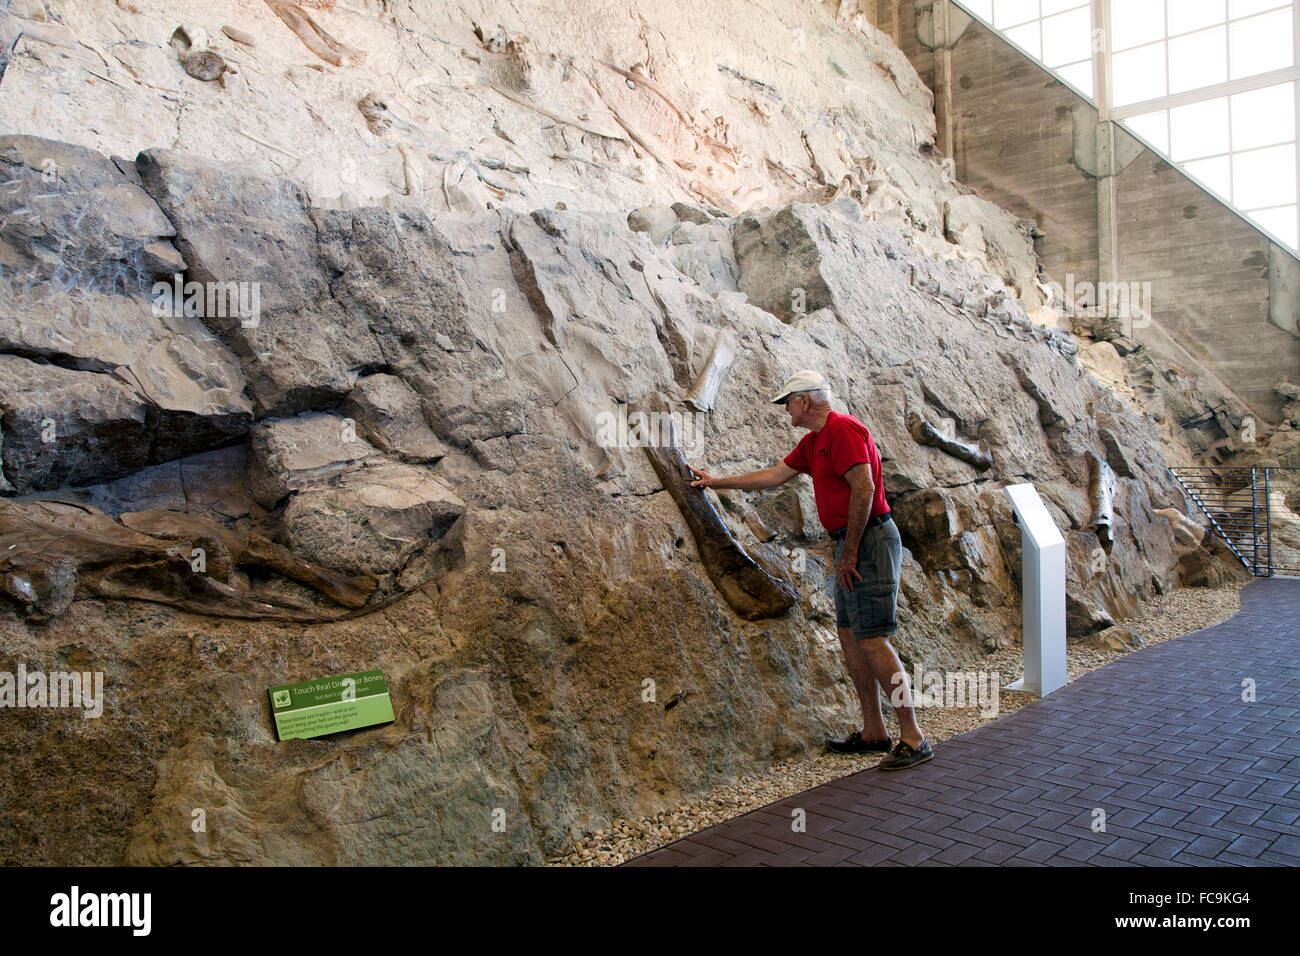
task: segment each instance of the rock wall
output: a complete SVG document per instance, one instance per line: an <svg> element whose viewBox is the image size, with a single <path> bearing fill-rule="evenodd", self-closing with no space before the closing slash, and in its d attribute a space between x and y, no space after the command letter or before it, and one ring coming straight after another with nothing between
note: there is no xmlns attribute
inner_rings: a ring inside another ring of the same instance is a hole
<svg viewBox="0 0 1300 956"><path fill-rule="evenodd" d="M0 501L0 663L107 673L105 716L92 722L51 710L6 710L0 733L10 764L0 801L17 825L0 834L0 858L70 863L537 863L573 833L660 808L774 761L815 751L854 711L825 584L831 555L805 478L766 494L686 492L655 456L669 443L715 474L767 466L798 441L768 397L795 368L817 367L876 436L905 552L898 645L907 662L956 666L1019 637L1019 536L1001 487L1032 479L1068 537L1070 634L1096 633L1217 560L1156 510L1178 506L1152 425L1080 368L1069 334L1030 322L1014 280L1035 261L1019 225L987 204L962 207L996 247L944 237L943 204L963 194L927 153L934 120L914 72L861 18L805 5L747 6L720 31L673 7L588 5L496 30L505 8L437 12L309 4L331 40L304 45L275 13L285 5L206 4L175 45L160 3L100 3L95 22L28 0L3 22L26 32L0 84L16 134L0 137L0 428L7 497ZM389 678L397 722L315 741L274 742L265 690L274 684L379 666ZM305 151L294 171L231 136L230 126ZM343 158L357 161L380 192L328 195ZM214 81L191 76L209 50L237 67ZM403 99L368 94L395 63ZM129 119L108 131L74 123L92 110ZM399 115L394 103L435 105L437 124ZM749 560L770 583L729 589ZM35 108L75 78L85 95Z"/></svg>

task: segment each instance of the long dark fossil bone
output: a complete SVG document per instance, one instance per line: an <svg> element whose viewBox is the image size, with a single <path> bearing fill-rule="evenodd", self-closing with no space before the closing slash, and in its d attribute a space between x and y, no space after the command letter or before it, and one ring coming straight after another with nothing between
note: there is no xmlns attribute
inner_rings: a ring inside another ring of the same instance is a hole
<svg viewBox="0 0 1300 956"><path fill-rule="evenodd" d="M966 443L944 435L918 415L912 414L908 421L909 429L913 437L918 443L936 448L971 465L982 472L992 467L991 453L977 444Z"/></svg>
<svg viewBox="0 0 1300 956"><path fill-rule="evenodd" d="M15 602L26 619L38 624L60 615L75 599L90 597L145 600L218 617L307 622L336 620L351 614L286 602L269 603L216 577L240 565L265 566L316 588L344 606L356 609L374 592L378 582L368 576L351 578L308 564L253 532L241 533L184 513L143 513L127 518L158 533L150 535L118 522L97 509L83 505L51 501L17 502L0 499L0 594ZM196 547L211 555L211 574L197 571L192 563ZM369 613L374 607L350 613Z"/></svg>
<svg viewBox="0 0 1300 956"><path fill-rule="evenodd" d="M664 428L650 428L652 436L668 432L669 443L645 447L647 456L664 486L677 504L693 536L709 577L734 611L748 621L781 616L791 608L797 599L797 592L777 569L777 563L770 553L762 555L761 560L748 553L732 535L702 489L689 485L694 478L677 444L672 418L648 419L662 423ZM667 409L648 403L639 410L645 415L669 416Z"/></svg>

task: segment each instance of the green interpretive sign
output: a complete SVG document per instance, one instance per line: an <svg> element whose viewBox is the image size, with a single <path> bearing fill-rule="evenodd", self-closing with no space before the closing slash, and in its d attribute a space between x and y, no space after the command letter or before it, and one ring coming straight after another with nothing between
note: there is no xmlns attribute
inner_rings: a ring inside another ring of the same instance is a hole
<svg viewBox="0 0 1300 956"><path fill-rule="evenodd" d="M392 722L395 718L385 680L381 670L376 670L268 688L279 741L295 738L310 738Z"/></svg>

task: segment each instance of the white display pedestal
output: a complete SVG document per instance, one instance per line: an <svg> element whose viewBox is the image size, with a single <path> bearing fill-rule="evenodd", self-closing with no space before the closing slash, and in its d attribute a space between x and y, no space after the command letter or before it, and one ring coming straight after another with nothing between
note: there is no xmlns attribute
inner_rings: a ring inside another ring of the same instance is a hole
<svg viewBox="0 0 1300 956"><path fill-rule="evenodd" d="M1022 533L1023 678L1010 685L1006 689L1028 692L1042 697L1067 684L1065 596L1065 541L1033 484L1010 485L1004 489L1016 514Z"/></svg>

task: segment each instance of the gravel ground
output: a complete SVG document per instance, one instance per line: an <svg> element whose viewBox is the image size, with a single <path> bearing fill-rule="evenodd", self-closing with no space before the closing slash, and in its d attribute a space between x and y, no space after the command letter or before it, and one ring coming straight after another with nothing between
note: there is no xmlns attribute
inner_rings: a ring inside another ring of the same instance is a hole
<svg viewBox="0 0 1300 956"><path fill-rule="evenodd" d="M841 755L828 753L808 759L788 761L720 788L699 799L686 802L650 818L616 820L610 830L587 834L564 852L547 860L547 866L613 866L706 828L810 788L875 766L882 755ZM1238 611L1240 586L1217 589L1182 588L1147 603L1145 617L1121 622L1144 639L1147 647L1225 621ZM985 717L979 708L919 708L919 721L929 740L936 744L1018 709L1036 698L1029 694L1000 690L998 714ZM1113 651L1073 644L1066 649L1068 674L1071 681L1132 651ZM997 672L1003 686L1022 676L1021 650L1018 645L999 651L963 669ZM889 707L885 709L891 736L897 741L897 724Z"/></svg>

